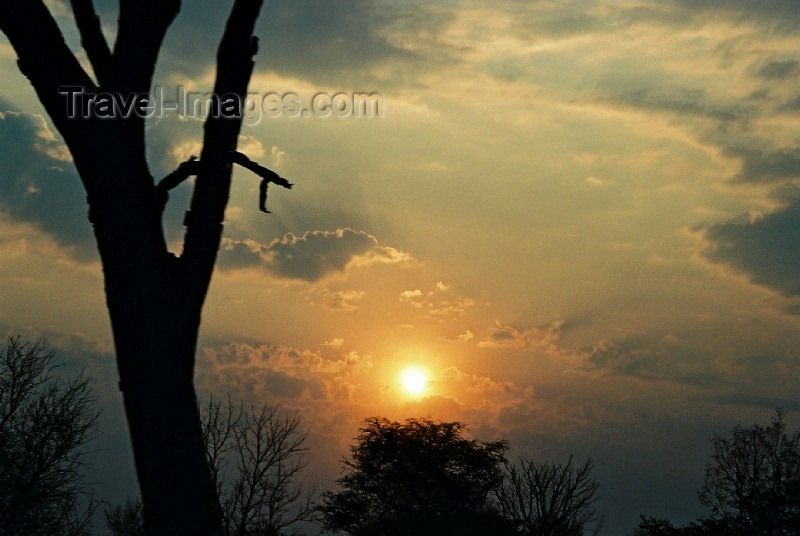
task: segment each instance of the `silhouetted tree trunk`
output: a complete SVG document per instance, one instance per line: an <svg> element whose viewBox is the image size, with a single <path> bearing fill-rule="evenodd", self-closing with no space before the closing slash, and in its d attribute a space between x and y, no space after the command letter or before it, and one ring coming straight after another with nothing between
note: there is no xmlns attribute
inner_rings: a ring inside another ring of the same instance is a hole
<svg viewBox="0 0 800 536"><path fill-rule="evenodd" d="M70 85L92 94L108 93L127 97L149 93L163 36L180 9L180 0L120 0L118 34L112 51L104 39L91 0L71 0L84 48L92 65L96 82L88 75L65 44L61 32L42 0L0 0L0 29L7 35L18 56L20 69L29 80L71 152L87 194L89 210L104 271L106 293L116 350L118 367L144 509L145 526L148 534L222 535L221 511L205 457L193 379L196 344L202 308L218 251L231 180L231 158L241 126L241 114L231 118L209 115L186 229L183 251L179 258L168 251L162 228L165 195L156 185L145 159L145 120L136 114L105 118L68 116L68 96L58 90ZM214 94L245 96L258 41L251 34L263 0L236 0L219 47Z"/></svg>

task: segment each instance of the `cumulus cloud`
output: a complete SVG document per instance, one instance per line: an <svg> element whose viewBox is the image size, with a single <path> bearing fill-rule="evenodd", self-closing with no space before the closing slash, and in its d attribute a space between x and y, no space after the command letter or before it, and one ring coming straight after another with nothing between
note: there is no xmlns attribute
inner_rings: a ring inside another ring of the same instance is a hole
<svg viewBox="0 0 800 536"><path fill-rule="evenodd" d="M206 347L203 353L207 366L200 368L200 382L212 391L221 384L244 398L260 400L279 398L281 402L294 406L310 400L320 403L351 399L359 385L359 378L373 368L372 357L352 351L335 359L328 359L316 352L280 345L267 344L256 346L243 343L233 343L219 347Z"/></svg>
<svg viewBox="0 0 800 536"><path fill-rule="evenodd" d="M472 431L492 437L507 437L511 430L519 427L529 430L534 424L538 432L552 426L558 427L563 421L554 407L546 408L544 403L539 399L532 385L503 380L484 375L467 372L454 365L437 372L431 379L433 394L405 405L405 413L411 413L435 415L439 418L457 420L463 422L479 424L481 429Z"/></svg>
<svg viewBox="0 0 800 536"><path fill-rule="evenodd" d="M421 308L423 303L417 300L422 296L422 291L418 289L414 290L406 290L400 293L399 297L399 301L406 303L416 308Z"/></svg>
<svg viewBox="0 0 800 536"><path fill-rule="evenodd" d="M461 316L465 314L467 310L475 304L474 300L470 298L459 298L455 300L444 300L437 305L429 309L428 313L430 317L441 319L457 316Z"/></svg>
<svg viewBox="0 0 800 536"><path fill-rule="evenodd" d="M169 162L176 167L180 164L186 161L192 156L199 157L202 150L202 143L198 140L184 140L173 145L170 151L173 162Z"/></svg>
<svg viewBox="0 0 800 536"><path fill-rule="evenodd" d="M555 353L561 353L557 343L561 335L562 321L554 321L548 326L541 328L534 327L526 330L522 330L503 324L497 323L486 338L478 343L479 348L518 348L528 350L543 349Z"/></svg>
<svg viewBox="0 0 800 536"><path fill-rule="evenodd" d="M334 357L327 357L319 352L280 345L233 343L204 349L198 372L198 385L209 391L226 390L234 397L280 404L290 408L303 408L304 417L311 422L330 422L338 411L362 415L375 410L376 404L385 404L396 396L395 387L386 384L382 389L376 381L376 368L372 357L357 351L343 352ZM532 386L463 370L456 366L447 366L431 374L429 385L431 394L416 401L402 400L403 413L413 411L473 423L496 424L513 409L531 414L539 404ZM344 345L343 339L335 338L323 344L326 353L333 353ZM391 412L390 406L380 406Z"/></svg>
<svg viewBox="0 0 800 536"><path fill-rule="evenodd" d="M62 245L71 247L73 252L81 259L96 259L94 239L87 215L86 195L66 147L55 135L44 118L34 114L6 111L0 113L0 208L16 219L35 224Z"/></svg>
<svg viewBox="0 0 800 536"><path fill-rule="evenodd" d="M316 281L334 273L343 272L350 266L367 266L378 263L396 263L410 260L410 256L391 247L380 245L375 237L367 233L346 228L333 231L309 231L300 236L288 233L281 239L273 241L263 252L264 258L268 260L269 270L282 277L307 281Z"/></svg>
<svg viewBox="0 0 800 536"><path fill-rule="evenodd" d="M262 262L261 257L261 251L263 246L257 242L249 239L243 240L234 240L223 236L220 246L220 253L218 259L218 267L225 269L241 269L259 266Z"/></svg>
<svg viewBox="0 0 800 536"><path fill-rule="evenodd" d="M356 303L365 295L365 291L351 290L332 290L325 288L315 288L304 293L306 297L312 305L317 305L332 310L349 311L357 309Z"/></svg>
<svg viewBox="0 0 800 536"><path fill-rule="evenodd" d="M800 203L795 202L784 208L757 218L746 217L736 221L714 225L706 229L704 235L707 241L703 254L713 262L726 264L736 271L745 274L753 283L773 289L787 296L800 296L800 273L797 268L800 264Z"/></svg>
<svg viewBox="0 0 800 536"><path fill-rule="evenodd" d="M451 287L439 281L433 289L425 293L421 289L406 290L400 293L398 300L414 308L425 310L426 314L426 318L431 318L441 320L452 317L464 315L468 309L475 304L473 299L461 296L455 296L448 298L443 298L439 295L447 293Z"/></svg>
<svg viewBox="0 0 800 536"><path fill-rule="evenodd" d="M344 343L344 339L342 338L337 337L329 341L326 341L322 344L327 347L337 349L342 347Z"/></svg>
<svg viewBox="0 0 800 536"><path fill-rule="evenodd" d="M264 156L265 152L263 144L255 137L247 135L240 135L239 138L237 149L252 159L257 159ZM274 146L272 150L276 149Z"/></svg>
<svg viewBox="0 0 800 536"><path fill-rule="evenodd" d="M446 337L446 340L453 342L464 343L471 341L474 337L474 333L470 330L466 330L465 332L457 335L453 336Z"/></svg>
<svg viewBox="0 0 800 536"><path fill-rule="evenodd" d="M443 381L452 384L456 391L468 394L482 396L480 397L490 396L495 400L501 400L508 396L515 398L520 395L524 396L527 390L532 394L532 387L528 386L523 386L510 382L501 382L485 376L465 373L456 367L449 367L442 372Z"/></svg>
<svg viewBox="0 0 800 536"><path fill-rule="evenodd" d="M381 245L375 237L365 232L347 228L334 231L309 231L299 236L288 232L283 238L274 240L268 245L263 245L251 240L238 241L230 239L225 241L221 249L220 264L223 268L237 268L260 267L272 274L283 278L311 282L320 280L334 274L343 273L354 267L366 267L376 264L394 264L412 261L411 255L386 245ZM338 296L347 298L351 301L360 297L348 290L349 294Z"/></svg>

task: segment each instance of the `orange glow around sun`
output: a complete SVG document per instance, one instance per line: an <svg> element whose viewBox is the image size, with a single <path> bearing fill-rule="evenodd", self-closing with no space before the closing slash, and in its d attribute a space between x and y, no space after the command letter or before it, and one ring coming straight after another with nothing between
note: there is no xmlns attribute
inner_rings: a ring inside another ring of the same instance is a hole
<svg viewBox="0 0 800 536"><path fill-rule="evenodd" d="M414 396L419 396L423 394L427 386L428 380L427 374L421 369L417 367L409 367L402 371L400 378L400 383L408 394Z"/></svg>

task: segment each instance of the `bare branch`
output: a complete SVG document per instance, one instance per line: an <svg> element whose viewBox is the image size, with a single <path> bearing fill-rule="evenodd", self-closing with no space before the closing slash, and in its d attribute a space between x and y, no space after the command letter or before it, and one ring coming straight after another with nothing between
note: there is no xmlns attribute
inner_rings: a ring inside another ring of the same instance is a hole
<svg viewBox="0 0 800 536"><path fill-rule="evenodd" d="M23 2L12 0L0 0L0 29L9 39L18 56L18 64L21 71L30 81L44 107L72 149L78 137L85 133L85 126L70 120L65 96L58 89L66 86L79 87L87 91L95 89L95 85L65 43L63 36L51 14L41 0L27 0Z"/></svg>
<svg viewBox="0 0 800 536"><path fill-rule="evenodd" d="M110 84L113 67L113 58L107 42L102 32L100 20L95 11L92 0L71 0L72 8L76 23L81 36L81 43L93 67L99 85L104 86Z"/></svg>
<svg viewBox="0 0 800 536"><path fill-rule="evenodd" d="M505 462L506 482L495 491L500 506L506 518L512 521L515 526L530 534L568 534L579 533L589 524L595 522L602 523L602 516L598 516L593 507L599 484L591 475L594 467L590 459L581 466L575 467L571 455L565 464L538 463L524 458L520 459L519 466Z"/></svg>
<svg viewBox="0 0 800 536"><path fill-rule="evenodd" d="M92 435L97 417L87 379L80 378L66 380L52 373L57 366L51 363L54 355L42 341L31 345L20 343L19 338L9 338L7 350L0 362L0 534L45 534L66 533L65 526L80 528L97 505L91 500L85 516L78 511L77 502L83 491L84 447Z"/></svg>
<svg viewBox="0 0 800 536"><path fill-rule="evenodd" d="M230 152L235 150L242 123L241 105L246 94L253 67L253 57L257 48L257 40L253 35L254 25L262 4L262 0L236 0L227 23L217 54L217 75L214 90L216 96L233 96L239 99L240 106L239 113L232 118L211 113L206 121L203 149L201 155L202 166L198 175L192 199L190 212L187 216L182 265L187 272L186 283L198 289L207 289L221 240L222 223L230 192L231 174ZM193 292L189 289L189 293L204 300L205 292ZM202 301L194 305L198 308L202 306Z"/></svg>
<svg viewBox="0 0 800 536"><path fill-rule="evenodd" d="M301 421L299 415L283 413L278 407L264 406L259 409L252 405L245 413L241 404L234 406L229 397L226 406L212 398L203 410L203 427L206 450L223 508L224 524L229 534L277 534L301 521L310 519L313 514L311 503L313 492L309 491L306 500L300 500L303 491L297 479L307 462L306 434L300 428Z"/></svg>
<svg viewBox="0 0 800 536"><path fill-rule="evenodd" d="M251 160L241 152L235 151L231 151L231 161L253 172L262 178L259 187L259 209L265 213L270 213L266 206L267 200L267 193L269 184L274 183L288 189L292 188L293 184L267 168Z"/></svg>
<svg viewBox="0 0 800 536"><path fill-rule="evenodd" d="M267 168L251 160L243 154L237 151L230 151L231 162L236 163L262 177L260 184L259 207L262 212L271 213L266 207L268 183L274 183L289 189L294 185ZM190 177L199 173L201 165L196 156L192 156L184 162L173 172L162 179L156 186L157 192L161 198L162 210L168 200L168 192Z"/></svg>
<svg viewBox="0 0 800 536"><path fill-rule="evenodd" d="M268 182L276 184L288 189L292 188L293 184L276 173L261 165L251 160L245 155L238 151L231 151L231 161L251 171L261 177Z"/></svg>
<svg viewBox="0 0 800 536"><path fill-rule="evenodd" d="M166 196L168 192L176 187L191 176L198 174L200 167L200 163L197 159L197 157L193 155L186 161L180 164L177 169L165 177L158 183L156 187L160 193L164 195L164 199L166 202Z"/></svg>

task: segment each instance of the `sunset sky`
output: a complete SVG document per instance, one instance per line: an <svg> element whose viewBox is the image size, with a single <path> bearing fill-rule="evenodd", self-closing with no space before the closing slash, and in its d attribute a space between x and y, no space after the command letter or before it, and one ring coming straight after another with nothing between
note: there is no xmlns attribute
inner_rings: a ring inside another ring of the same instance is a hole
<svg viewBox="0 0 800 536"><path fill-rule="evenodd" d="M477 438L510 440L512 458L523 455L542 461L593 458L606 522L603 535L632 532L640 513L686 522L706 513L696 500L711 453L710 438L740 424L766 423L777 406L786 410L790 430L800 425L800 6L796 1L686 1L348 2L267 0L256 29L261 43L250 88L255 98L291 94L308 114L253 117L243 129L239 149L296 184L293 190L270 188L268 216L258 211L258 177L237 168L225 226L224 243L203 316L196 381L202 396L230 394L249 402L277 404L301 414L312 454L305 480L330 490L357 429L367 416L464 421ZM0 36L0 332L47 339L72 369L90 376L103 411L91 475L100 496L117 502L136 491L119 395L100 267L82 189L70 156L16 64L16 54ZM154 92L173 102L183 91L210 92L214 74L214 56L231 1L186 0L162 50ZM160 178L201 148L202 119L168 112L149 120L148 157L154 177ZM320 117L310 109L315 95L378 94L382 117ZM165 223L173 251L180 254L183 216L192 188L186 183L172 193ZM67 2L49 0L69 45L86 63ZM96 0L109 40L115 33L115 1ZM416 384L403 373L415 367Z"/></svg>

